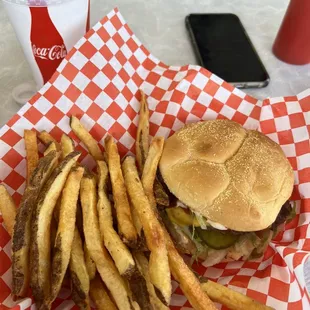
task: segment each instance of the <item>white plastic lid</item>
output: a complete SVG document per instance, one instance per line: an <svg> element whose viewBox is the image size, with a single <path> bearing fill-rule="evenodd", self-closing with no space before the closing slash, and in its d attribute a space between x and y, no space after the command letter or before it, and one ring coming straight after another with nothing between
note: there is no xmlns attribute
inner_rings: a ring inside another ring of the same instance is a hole
<svg viewBox="0 0 310 310"><path fill-rule="evenodd" d="M14 4L22 5L32 7L44 7L49 6L62 4L67 2L74 1L72 0L2 0L2 1Z"/></svg>

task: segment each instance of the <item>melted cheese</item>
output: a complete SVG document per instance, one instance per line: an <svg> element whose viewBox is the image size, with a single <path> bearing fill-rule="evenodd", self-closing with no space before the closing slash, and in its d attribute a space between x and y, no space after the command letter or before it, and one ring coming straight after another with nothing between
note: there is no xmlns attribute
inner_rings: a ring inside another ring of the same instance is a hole
<svg viewBox="0 0 310 310"><path fill-rule="evenodd" d="M219 223L212 221L208 219L204 218L205 221L214 228L220 230L227 230L227 228L223 225ZM186 205L179 200L177 200L176 205L178 207L180 207L185 209L189 208ZM199 218L203 217L198 213L194 213L197 215L196 218L201 217ZM200 228L205 229L208 228L205 226ZM201 224L200 226L202 226Z"/></svg>

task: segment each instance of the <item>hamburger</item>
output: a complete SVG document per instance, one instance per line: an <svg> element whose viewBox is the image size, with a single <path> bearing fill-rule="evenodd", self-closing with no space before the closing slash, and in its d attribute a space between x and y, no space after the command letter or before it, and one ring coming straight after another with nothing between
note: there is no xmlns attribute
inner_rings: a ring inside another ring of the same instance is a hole
<svg viewBox="0 0 310 310"><path fill-rule="evenodd" d="M165 184L171 193L173 202L162 213L162 217L179 250L196 258L204 259L206 266L213 265L227 259L234 260L256 258L263 254L269 242L277 233L294 215L295 209L288 201L292 193L294 180L293 169L279 145L260 132L243 128L240 124L229 120L211 120L187 125L175 133L166 140L159 166L161 175Z"/></svg>

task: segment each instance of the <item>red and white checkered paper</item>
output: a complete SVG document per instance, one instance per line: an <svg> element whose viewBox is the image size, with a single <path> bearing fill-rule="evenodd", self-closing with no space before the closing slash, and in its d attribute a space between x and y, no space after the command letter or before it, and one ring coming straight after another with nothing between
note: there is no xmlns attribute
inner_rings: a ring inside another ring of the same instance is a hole
<svg viewBox="0 0 310 310"><path fill-rule="evenodd" d="M270 245L263 259L246 262L241 261L219 264L213 267L206 268L203 263L194 265L195 270L208 278L228 286L276 309L309 309L309 296L306 290L303 274L303 265L310 249L310 147L309 143L310 123L310 89L293 97L281 97L260 101L243 93L208 71L198 66L173 67L165 65L148 52L132 32L117 9L111 12L92 28L74 47L51 79L0 131L0 178L18 204L25 188L26 161L25 163L24 129L46 130L59 140L63 132L67 134L76 141L76 148L82 152L81 161L92 169L94 162L84 147L71 131L69 124L69 116L77 115L93 136L102 144L107 131L116 138L122 156L130 151L134 153L134 144L138 120L139 102L139 88L146 92L151 113L150 122L150 131L152 136L159 135L167 137L186 123L218 118L227 118L238 122L247 128L259 130L281 145L294 169L295 185L292 199L297 202L297 216ZM0 308L25 309L31 307L33 301L29 298L14 304L10 296L11 279L10 238L2 223L0 215ZM173 283L173 294L170 309L192 309L176 282ZM70 309L76 306L70 299L70 290L63 290L54 304L57 309Z"/></svg>

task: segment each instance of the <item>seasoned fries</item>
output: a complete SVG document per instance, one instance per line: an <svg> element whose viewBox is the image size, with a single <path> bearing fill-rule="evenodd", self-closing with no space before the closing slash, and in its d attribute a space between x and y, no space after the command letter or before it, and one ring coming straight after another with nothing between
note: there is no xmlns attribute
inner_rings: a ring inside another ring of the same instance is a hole
<svg viewBox="0 0 310 310"><path fill-rule="evenodd" d="M61 142L62 158L64 158L70 153L74 151L74 144L73 140L69 137L67 135L63 134L61 138Z"/></svg>
<svg viewBox="0 0 310 310"><path fill-rule="evenodd" d="M162 228L151 205L144 192L133 157L126 157L122 165L126 187L131 201L138 214L142 224L148 248L151 252L150 257L149 271L152 284L156 287L159 298L168 306L170 302L171 293L172 292L167 250Z"/></svg>
<svg viewBox="0 0 310 310"><path fill-rule="evenodd" d="M24 297L28 289L30 273L29 266L29 254L31 235L32 214L36 201L41 189L49 177L58 158L57 152L52 152L46 156L40 159L37 167L34 171L27 186L19 208L17 212L12 241L12 269L13 277L12 294L16 296L20 296Z"/></svg>
<svg viewBox="0 0 310 310"><path fill-rule="evenodd" d="M73 131L78 138L84 143L88 150L95 160L103 160L104 158L102 153L99 147L97 142L85 128L78 119L74 116L72 116L70 120L70 125Z"/></svg>
<svg viewBox="0 0 310 310"><path fill-rule="evenodd" d="M0 211L2 215L5 226L10 236L14 235L13 234L13 230L15 222L16 212L16 207L14 202L12 198L7 191L7 190L4 185L0 185Z"/></svg>
<svg viewBox="0 0 310 310"><path fill-rule="evenodd" d="M58 142L47 132L46 131L42 131L38 136L40 140L41 140L43 144L48 145L52 142L54 142L58 151L60 150L60 146Z"/></svg>
<svg viewBox="0 0 310 310"><path fill-rule="evenodd" d="M102 279L111 293L117 306L121 309L127 310L131 310L130 296L123 278L122 278L105 248L103 246L101 239L97 214L97 198L95 177L89 173L85 173L81 183L80 195L83 214L83 226L86 244L91 256L95 263L98 271Z"/></svg>
<svg viewBox="0 0 310 310"><path fill-rule="evenodd" d="M51 250L50 245L50 229L51 221L54 209L62 190L68 175L72 167L76 162L81 153L78 152L72 152L66 157L54 171L51 177L45 185L38 198L33 220L32 229L31 261L31 286L35 300L38 302L38 309L40 306L41 302L48 299L50 288L50 254ZM55 152L52 152L46 156L47 157Z"/></svg>
<svg viewBox="0 0 310 310"><path fill-rule="evenodd" d="M74 236L72 244L70 260L69 266L70 270L70 274L72 286L72 298L78 307L83 310L90 309L88 295L90 287L90 281L85 262L83 250L82 241L79 233L77 228L75 226L74 232Z"/></svg>
<svg viewBox="0 0 310 310"><path fill-rule="evenodd" d="M58 294L66 271L70 260L70 249L71 249L73 240L76 218L77 201L79 196L80 182L84 172L84 167L73 167L68 177L64 187L61 199L58 227L54 248L54 255L52 263L51 291L50 302L54 300Z"/></svg>
<svg viewBox="0 0 310 310"><path fill-rule="evenodd" d="M43 131L37 136L45 145L44 157L38 160L38 149L35 131L25 130L24 134L26 147L27 171L27 185L18 210L4 185L0 184L0 209L6 229L12 237L12 298L27 297L29 283L38 310L50 310L63 284L70 279L72 300L81 310L90 310L90 296L99 310L168 310L172 291L171 274L179 284L189 302L195 310L216 310L214 302L220 303L232 310L272 310L272 308L261 304L253 299L203 277L198 279L179 253L164 225L165 221L164 213L159 212L162 206L169 206L169 195L166 186L158 173L158 164L163 152L164 137L154 137L149 146L149 112L144 94L141 90L141 106L136 145L137 157L127 156L122 163L116 143L110 135L105 138L106 153L104 157L99 145L77 118L72 116L69 124L73 131L85 145L97 164L97 174L92 173L78 162L79 152L74 151L74 141L64 133L59 144L47 131Z"/></svg>
<svg viewBox="0 0 310 310"><path fill-rule="evenodd" d="M133 224L132 216L127 194L120 162L120 158L116 144L111 136L107 136L105 140L105 145L107 154L107 158L112 186L114 201L114 206L116 210L116 213L118 224L119 233L125 243L133 248L136 244L137 240L137 232Z"/></svg>
<svg viewBox="0 0 310 310"><path fill-rule="evenodd" d="M117 268L121 275L130 278L135 269L135 263L133 257L128 249L121 240L119 236L115 231L113 227L113 222L111 204L107 196L106 191L107 184L108 178L108 169L106 163L103 161L97 161L97 168L99 177L98 192L98 199L97 208L99 219L99 225L100 229L101 237L105 245L113 259Z"/></svg>
<svg viewBox="0 0 310 310"><path fill-rule="evenodd" d="M160 310L168 310L169 308L161 302L159 298L157 296L153 285L151 282L149 271L149 263L143 252L134 252L134 258L136 262L138 269L143 276L145 280L151 304L153 307L153 309Z"/></svg>
<svg viewBox="0 0 310 310"><path fill-rule="evenodd" d="M145 163L141 179L144 190L147 197L151 205L154 209L155 211L156 207L156 200L155 198L153 189L157 171L159 161L163 150L164 142L164 138L162 137L155 137L152 141L149 150Z"/></svg>
<svg viewBox="0 0 310 310"><path fill-rule="evenodd" d="M94 302L98 310L117 310L117 308L110 298L102 281L98 275L96 275L96 277L91 281L90 286L90 296Z"/></svg>
<svg viewBox="0 0 310 310"><path fill-rule="evenodd" d="M38 152L37 140L36 133L33 131L29 130L25 130L24 133L25 144L26 152L27 173L27 184L29 184L30 178L35 168L37 167L39 159Z"/></svg>
<svg viewBox="0 0 310 310"><path fill-rule="evenodd" d="M206 280L207 281L201 284L202 288L213 301L218 302L224 305L228 308L232 310L273 310L273 308L269 307L258 302L249 297L228 288L222 285L215 282Z"/></svg>
<svg viewBox="0 0 310 310"><path fill-rule="evenodd" d="M140 173L142 174L142 173L144 166L145 161L148 154L149 146L149 112L144 92L140 89L141 96L140 107L139 122L137 130L136 143L136 157Z"/></svg>

